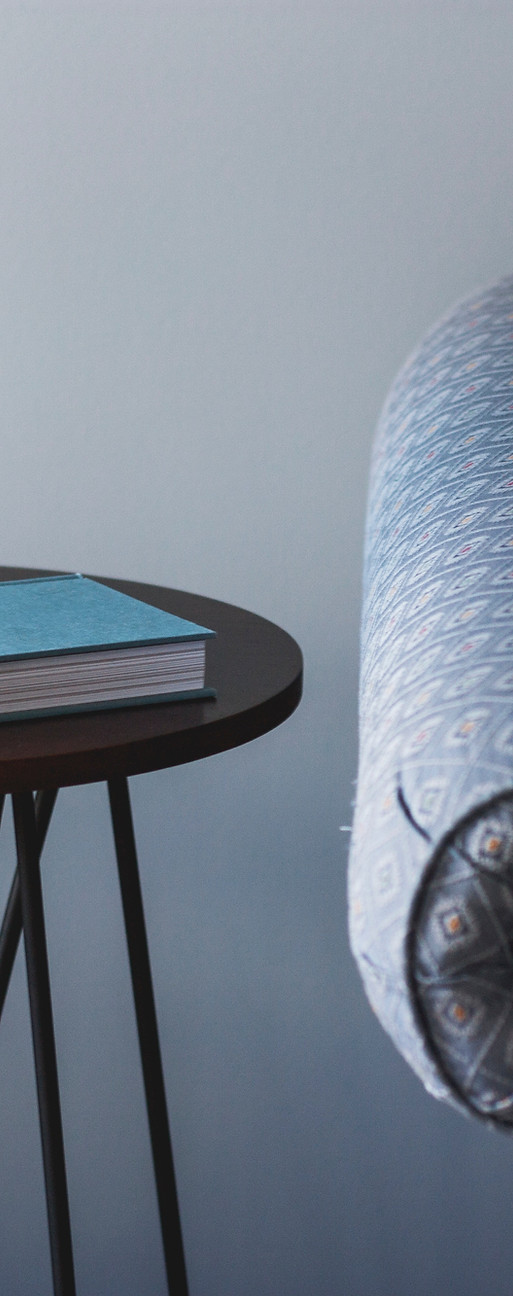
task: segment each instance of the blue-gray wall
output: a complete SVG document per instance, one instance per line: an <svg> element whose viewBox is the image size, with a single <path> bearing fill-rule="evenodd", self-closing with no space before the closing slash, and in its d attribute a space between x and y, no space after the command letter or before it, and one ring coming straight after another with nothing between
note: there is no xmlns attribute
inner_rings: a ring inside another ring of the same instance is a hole
<svg viewBox="0 0 513 1296"><path fill-rule="evenodd" d="M0 158L2 431L0 549L2 563L75 569L171 584L237 602L280 622L299 639L306 656L305 702L288 724L254 744L206 762L133 780L132 786L191 1284L191 1296L478 1296L512 1296L513 1144L436 1105L410 1074L370 1014L348 952L345 915L345 838L357 761L356 698L361 544L370 437L388 381L425 328L457 297L513 268L512 68L513 8L506 0L182 0L106 3L4 0L0 7ZM47 842L45 881L79 1296L163 1296L164 1285L107 810L101 786L64 792ZM24 971L20 958L0 1031L0 1291L8 1296L49 1296L50 1282ZM13 848L10 820L3 825L0 891L5 895Z"/></svg>

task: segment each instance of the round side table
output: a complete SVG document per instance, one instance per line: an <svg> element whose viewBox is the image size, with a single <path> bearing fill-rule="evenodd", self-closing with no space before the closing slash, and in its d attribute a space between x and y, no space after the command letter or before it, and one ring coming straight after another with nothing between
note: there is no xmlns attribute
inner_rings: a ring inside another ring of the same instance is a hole
<svg viewBox="0 0 513 1296"><path fill-rule="evenodd" d="M0 723L0 818L6 795L12 796L18 862L0 931L0 1015L4 1004L20 936L24 935L52 1265L55 1296L76 1296L66 1173L39 860L59 787L102 781L107 782L131 974L169 1296L188 1296L187 1279L148 947L127 777L196 760L250 741L284 721L299 704L302 688L302 657L296 642L276 625L256 615L217 600L157 586L95 576L98 580L141 600L215 630L217 637L207 643L207 685L216 688L217 699L192 700ZM34 569L0 568L0 581L58 574Z"/></svg>

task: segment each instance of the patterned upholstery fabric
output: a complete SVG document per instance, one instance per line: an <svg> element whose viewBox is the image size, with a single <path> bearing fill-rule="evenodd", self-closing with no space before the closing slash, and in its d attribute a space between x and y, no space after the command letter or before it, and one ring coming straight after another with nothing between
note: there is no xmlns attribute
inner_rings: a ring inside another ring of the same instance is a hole
<svg viewBox="0 0 513 1296"><path fill-rule="evenodd" d="M432 1093L487 1120L513 1126L513 275L456 307L429 334L394 382L377 430L373 455L365 554L360 706L360 764L349 868L350 936L370 1002L398 1047Z"/></svg>

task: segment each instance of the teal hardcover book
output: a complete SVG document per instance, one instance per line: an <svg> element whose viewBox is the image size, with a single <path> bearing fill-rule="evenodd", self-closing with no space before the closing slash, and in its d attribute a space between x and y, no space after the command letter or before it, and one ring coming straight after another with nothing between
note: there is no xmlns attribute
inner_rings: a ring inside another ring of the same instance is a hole
<svg viewBox="0 0 513 1296"><path fill-rule="evenodd" d="M206 642L215 632L143 602L77 573L66 575L0 582L0 720L110 707L214 696L214 691L205 687Z"/></svg>

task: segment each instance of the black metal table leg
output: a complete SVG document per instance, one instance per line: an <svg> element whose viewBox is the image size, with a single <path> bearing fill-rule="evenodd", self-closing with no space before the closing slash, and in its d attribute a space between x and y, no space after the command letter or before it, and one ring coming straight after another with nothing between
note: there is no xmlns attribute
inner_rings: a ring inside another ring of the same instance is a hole
<svg viewBox="0 0 513 1296"><path fill-rule="evenodd" d="M39 852L34 802L30 790L13 794L13 803L22 914L39 1109L52 1265L55 1296L75 1296L75 1285L58 1079L39 862Z"/></svg>
<svg viewBox="0 0 513 1296"><path fill-rule="evenodd" d="M148 1116L168 1286L170 1296L188 1296L188 1291L176 1185L152 981L127 779L120 777L109 781L108 787L130 964Z"/></svg>
<svg viewBox="0 0 513 1296"><path fill-rule="evenodd" d="M17 868L14 874L0 932L0 1018L2 1013L22 930L22 920L19 876ZM35 800L35 812L38 850L40 856L42 850L57 795L58 789L37 792ZM0 820L2 813L4 797L0 797Z"/></svg>

